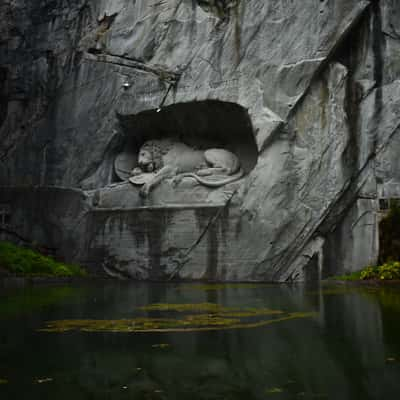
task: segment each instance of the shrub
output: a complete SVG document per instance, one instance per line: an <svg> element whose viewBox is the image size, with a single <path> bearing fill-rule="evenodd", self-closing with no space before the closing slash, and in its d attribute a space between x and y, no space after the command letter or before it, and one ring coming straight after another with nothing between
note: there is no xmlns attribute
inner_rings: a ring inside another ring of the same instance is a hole
<svg viewBox="0 0 400 400"><path fill-rule="evenodd" d="M360 278L363 280L376 279L378 275L378 267L374 266L369 266L360 271Z"/></svg>
<svg viewBox="0 0 400 400"><path fill-rule="evenodd" d="M400 280L400 261L392 261L379 266L370 266L366 267L360 271L352 273L347 275L334 277L331 279L351 281L362 280Z"/></svg>
<svg viewBox="0 0 400 400"><path fill-rule="evenodd" d="M61 276L82 276L86 275L86 271L80 267L75 265L70 265L61 263L48 256L43 255L30 249L20 247L8 242L0 242L0 265L7 270L13 273L27 275Z"/></svg>

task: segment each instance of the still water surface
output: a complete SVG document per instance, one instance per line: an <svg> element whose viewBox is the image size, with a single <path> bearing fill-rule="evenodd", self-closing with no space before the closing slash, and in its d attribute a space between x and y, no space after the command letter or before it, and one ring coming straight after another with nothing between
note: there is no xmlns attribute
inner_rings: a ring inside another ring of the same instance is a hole
<svg viewBox="0 0 400 400"><path fill-rule="evenodd" d="M19 287L2 282L0 286L0 399L54 399L58 400L103 399L233 399L398 399L400 391L400 289L393 287L380 288L333 286L310 288L305 286L259 285L240 285L142 284L117 282L81 284L71 286Z"/></svg>

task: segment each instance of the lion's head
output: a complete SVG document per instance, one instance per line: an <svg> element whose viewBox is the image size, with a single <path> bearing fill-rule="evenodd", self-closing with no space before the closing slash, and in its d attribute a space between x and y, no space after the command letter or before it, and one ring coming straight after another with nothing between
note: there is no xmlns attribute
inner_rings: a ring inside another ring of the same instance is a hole
<svg viewBox="0 0 400 400"><path fill-rule="evenodd" d="M154 140L145 142L140 149L138 157L138 162L139 166L143 171L148 172L153 172L157 171L163 167L163 155L169 151L171 147L171 142L167 140Z"/></svg>
<svg viewBox="0 0 400 400"><path fill-rule="evenodd" d="M154 172L156 169L154 159L154 157L151 151L146 149L142 148L139 153L138 158L138 164L141 169L146 172Z"/></svg>

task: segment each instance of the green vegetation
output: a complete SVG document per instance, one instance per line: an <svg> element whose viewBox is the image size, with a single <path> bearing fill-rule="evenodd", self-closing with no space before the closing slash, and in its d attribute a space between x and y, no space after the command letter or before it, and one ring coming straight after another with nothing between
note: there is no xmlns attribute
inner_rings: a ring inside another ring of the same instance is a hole
<svg viewBox="0 0 400 400"><path fill-rule="evenodd" d="M360 272L360 278L366 280L370 279L389 280L396 280L400 279L400 262L396 261L394 262L388 262L380 266L372 267L367 267Z"/></svg>
<svg viewBox="0 0 400 400"><path fill-rule="evenodd" d="M52 258L41 254L33 250L17 246L8 242L0 242L0 267L12 273L19 275L36 276L54 276L61 277L84 276L86 275L86 271L79 266L64 264L56 261Z"/></svg>
<svg viewBox="0 0 400 400"><path fill-rule="evenodd" d="M344 275L330 278L336 280L350 281L365 280L378 280L383 281L400 280L400 252L400 205L398 201L391 202L391 207L388 213L381 221L379 225L379 241L380 245L379 264L378 266L368 266L359 271Z"/></svg>
<svg viewBox="0 0 400 400"><path fill-rule="evenodd" d="M393 262L388 262L382 265L378 266L369 266L359 271L350 274L339 276L332 277L331 279L336 280L352 281L363 280L379 280L383 281L388 280L400 280L400 261L395 261Z"/></svg>

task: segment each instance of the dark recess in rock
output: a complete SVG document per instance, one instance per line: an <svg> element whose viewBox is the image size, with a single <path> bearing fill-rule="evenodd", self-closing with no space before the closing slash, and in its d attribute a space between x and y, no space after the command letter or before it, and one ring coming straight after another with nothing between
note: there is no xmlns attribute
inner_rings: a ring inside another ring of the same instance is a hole
<svg viewBox="0 0 400 400"><path fill-rule="evenodd" d="M400 260L400 208L398 203L392 207L387 216L382 219L379 224L379 237L380 247L379 256L379 264L383 264L387 262Z"/></svg>
<svg viewBox="0 0 400 400"><path fill-rule="evenodd" d="M240 0L195 0L199 6L208 12L211 12L215 14L222 20L228 20L229 18L231 9L238 6Z"/></svg>
<svg viewBox="0 0 400 400"><path fill-rule="evenodd" d="M351 178L357 172L359 163L360 121L360 102L363 96L362 89L356 79L355 75L359 67L361 58L363 57L362 50L359 45L369 33L369 26L371 18L373 18L372 11L370 11L365 18L361 18L343 42L338 48L332 58L346 67L348 71L348 77L346 91L345 106L350 135L347 147L342 156L343 164L346 168L347 172L347 178Z"/></svg>

